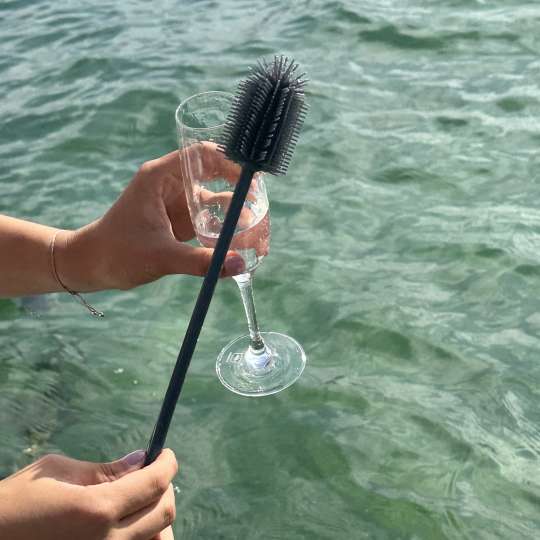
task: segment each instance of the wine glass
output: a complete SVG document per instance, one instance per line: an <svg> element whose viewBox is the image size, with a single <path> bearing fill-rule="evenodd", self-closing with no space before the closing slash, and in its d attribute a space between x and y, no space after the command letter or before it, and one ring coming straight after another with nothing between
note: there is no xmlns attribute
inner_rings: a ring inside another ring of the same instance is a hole
<svg viewBox="0 0 540 540"><path fill-rule="evenodd" d="M263 396L279 392L294 383L300 376L305 366L306 356L300 344L291 337L275 332L261 332L257 322L252 287L253 274L268 253L270 234L269 206L263 173L255 173L229 249L238 253L244 260L245 272L233 277L240 291L247 319L249 333L235 339L224 347L217 358L216 369L219 378L225 387L238 394L246 396ZM215 247L223 222L240 170L239 166L228 160L217 148L233 98L229 93L213 91L195 95L183 101L176 110L176 120L184 185L191 220L199 242L205 247Z"/></svg>

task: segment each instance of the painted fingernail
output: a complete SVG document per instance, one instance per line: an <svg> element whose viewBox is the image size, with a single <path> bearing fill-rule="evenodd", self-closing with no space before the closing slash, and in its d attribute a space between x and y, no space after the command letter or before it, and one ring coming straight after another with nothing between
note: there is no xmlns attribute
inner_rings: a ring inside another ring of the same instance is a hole
<svg viewBox="0 0 540 540"><path fill-rule="evenodd" d="M131 467L131 466L142 465L145 459L146 453L144 450L137 450L127 455L122 458L122 461Z"/></svg>
<svg viewBox="0 0 540 540"><path fill-rule="evenodd" d="M234 255L226 258L224 266L226 275L232 276L245 272L245 267L244 260L239 256Z"/></svg>

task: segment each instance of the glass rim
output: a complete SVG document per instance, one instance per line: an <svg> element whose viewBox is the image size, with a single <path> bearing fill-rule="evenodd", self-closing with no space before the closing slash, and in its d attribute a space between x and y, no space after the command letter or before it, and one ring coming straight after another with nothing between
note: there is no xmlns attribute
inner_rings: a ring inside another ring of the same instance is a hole
<svg viewBox="0 0 540 540"><path fill-rule="evenodd" d="M193 130L198 132L201 131L213 130L221 127L225 125L225 122L218 124L214 126L204 127L191 127L187 125L180 120L179 114L181 109L190 101L196 98L207 96L217 95L230 98L231 99L235 96L229 92L221 91L207 91L195 94L188 97L181 101L181 102L176 109L175 114L175 118L177 126L183 129Z"/></svg>

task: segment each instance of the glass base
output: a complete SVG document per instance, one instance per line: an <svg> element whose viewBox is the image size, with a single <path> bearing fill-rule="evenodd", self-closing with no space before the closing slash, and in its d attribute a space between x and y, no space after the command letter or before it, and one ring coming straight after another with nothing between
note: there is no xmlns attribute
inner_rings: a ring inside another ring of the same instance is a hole
<svg viewBox="0 0 540 540"><path fill-rule="evenodd" d="M216 365L217 374L222 384L230 390L240 395L255 397L264 396L276 393L290 386L299 378L303 371L306 363L306 355L299 343L291 337L276 332L264 332L260 334L266 347L259 351L253 350L250 346L250 339L249 335L242 336L229 343L219 354Z"/></svg>

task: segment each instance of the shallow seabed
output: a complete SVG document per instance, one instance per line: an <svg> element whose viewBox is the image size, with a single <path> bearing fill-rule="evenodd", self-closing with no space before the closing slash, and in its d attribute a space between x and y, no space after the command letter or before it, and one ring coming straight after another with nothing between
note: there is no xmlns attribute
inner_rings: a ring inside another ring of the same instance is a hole
<svg viewBox="0 0 540 540"><path fill-rule="evenodd" d="M262 329L289 333L305 346L309 364L299 383L279 395L258 400L238 397L221 387L214 373L214 360L224 343L246 331L242 307L233 281L219 284L168 440L182 464L177 482L177 537L185 539L532 539L540 537L540 312L540 4L526 1L318 0L134 1L63 2L15 0L0 3L0 90L0 212L64 227L84 225L105 211L142 162L176 148L173 111L182 98L209 89L232 91L256 58L282 52L295 56L309 75L309 116L288 177L269 180L273 234L270 254L256 275L255 292ZM69 298L59 295L0 303L0 476L4 476L46 452L62 452L81 459L109 460L146 445L200 284L199 278L171 277L134 291L92 294L89 299L106 312L105 320L94 320Z"/></svg>

